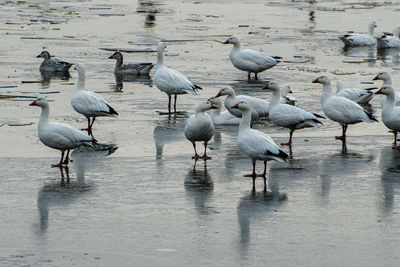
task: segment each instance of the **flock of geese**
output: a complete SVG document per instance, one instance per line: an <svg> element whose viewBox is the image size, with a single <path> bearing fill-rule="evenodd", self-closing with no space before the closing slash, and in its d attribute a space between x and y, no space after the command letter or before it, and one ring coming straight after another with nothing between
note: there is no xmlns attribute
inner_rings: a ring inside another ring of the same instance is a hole
<svg viewBox="0 0 400 267"><path fill-rule="evenodd" d="M293 142L292 137L296 130L311 127L318 127L326 117L340 124L342 128L342 134L336 137L346 148L346 132L348 125L364 122L379 121L360 105L369 102L375 94L381 94L382 118L383 122L394 134L394 148L399 148L396 143L397 134L400 130L400 95L391 87L391 75L386 72L381 72L372 80L383 80L383 86L374 93L367 89L344 89L342 84L338 81L336 93L332 91L330 78L324 74L311 82L322 84L321 106L325 116L306 111L296 106L296 100L286 95L291 92L289 86L281 86L275 81L267 82L263 88L272 92L271 101L244 95L236 95L234 90L228 86L220 89L218 93L197 106L194 114L187 119L184 131L185 136L193 145L195 153L193 159L211 160L207 152L207 145L215 133L215 125L239 125L237 141L240 148L252 161L253 168L251 174L245 175L253 178L253 191L256 177L264 177L264 190L266 186L267 161L273 160L284 162L290 157L266 134L251 127L258 118L268 117L273 124L289 129L289 141L280 145L292 147ZM66 72L73 65L79 74L71 100L73 109L87 118L86 134L64 123L49 122L49 104L45 98L38 98L29 105L42 107L38 128L39 140L47 146L61 151L61 160L51 167L61 167L69 164L69 151L82 145L93 146L97 142L93 135L93 127L96 117L105 116L117 116L118 112L98 94L85 90L85 68L81 63L73 64L50 57L46 50L37 56L44 59L40 67L40 72ZM157 46L157 66L153 79L155 84L160 90L168 95L168 114L176 113L177 96L185 94L197 95L201 87L193 83L181 73L164 65L164 50L167 46L161 41ZM239 38L231 37L223 43L234 45L229 56L232 63L237 69L247 72L249 79L252 72L257 80L257 74L273 67L279 62L280 58L249 49L241 49ZM347 34L339 37L345 44L351 46L383 44L400 47L400 39L396 36L385 35L378 38L373 37L373 30L377 24L372 21L369 26L369 35L357 34ZM122 53L116 52L109 58L116 59L115 74L148 75L154 65L150 63L124 64ZM264 170L261 174L256 173L256 160L264 161ZM204 142L204 153L200 157L195 146L198 141ZM227 110L223 112L221 97L226 96L223 103ZM174 111L171 112L172 95L174 98ZM396 28L395 35L400 33L400 28Z"/></svg>

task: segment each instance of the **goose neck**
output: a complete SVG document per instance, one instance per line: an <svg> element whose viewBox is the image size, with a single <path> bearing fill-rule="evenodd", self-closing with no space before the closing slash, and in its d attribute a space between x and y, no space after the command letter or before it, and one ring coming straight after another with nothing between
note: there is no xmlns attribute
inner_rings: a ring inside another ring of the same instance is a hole
<svg viewBox="0 0 400 267"><path fill-rule="evenodd" d="M246 111L242 111L242 116L239 127L239 134L242 131L250 129L251 121L251 110L244 110Z"/></svg>
<svg viewBox="0 0 400 267"><path fill-rule="evenodd" d="M372 36L374 35L374 29L375 27L372 23L370 26L369 24L368 33L371 37Z"/></svg>
<svg viewBox="0 0 400 267"><path fill-rule="evenodd" d="M120 58L119 56L116 60L116 67L118 67L122 66L123 62L123 60L122 55Z"/></svg>
<svg viewBox="0 0 400 267"><path fill-rule="evenodd" d="M157 66L163 66L164 62L163 50L162 52L162 50L158 50L157 53Z"/></svg>
<svg viewBox="0 0 400 267"><path fill-rule="evenodd" d="M39 128L44 125L48 123L49 113L49 106L47 105L42 107L41 108L41 113L38 126Z"/></svg>
<svg viewBox="0 0 400 267"><path fill-rule="evenodd" d="M75 91L83 90L85 86L85 74L84 70L79 70L78 73L78 77L77 82L75 87Z"/></svg>
<svg viewBox="0 0 400 267"><path fill-rule="evenodd" d="M280 103L280 90L273 90L272 95L271 101L270 103L270 107L272 107Z"/></svg>
<svg viewBox="0 0 400 267"><path fill-rule="evenodd" d="M331 98L332 92L331 86L330 82L328 82L323 84L323 91L321 97L321 104L323 104L330 96Z"/></svg>

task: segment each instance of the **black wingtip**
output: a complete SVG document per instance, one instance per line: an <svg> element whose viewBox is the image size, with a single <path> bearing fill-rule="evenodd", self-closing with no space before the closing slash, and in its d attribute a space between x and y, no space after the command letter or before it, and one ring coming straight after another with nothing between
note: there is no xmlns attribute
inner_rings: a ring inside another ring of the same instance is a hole
<svg viewBox="0 0 400 267"><path fill-rule="evenodd" d="M114 110L116 109L113 109L110 105L106 105L109 107L109 113L115 115L120 115Z"/></svg>
<svg viewBox="0 0 400 267"><path fill-rule="evenodd" d="M279 150L279 154L276 154L272 153L269 151L266 152L266 155L269 155L280 158L286 161L289 157L289 155L283 151L281 150Z"/></svg>
<svg viewBox="0 0 400 267"><path fill-rule="evenodd" d="M379 122L377 118L371 113L365 110L364 111L367 115L369 118L370 119L374 121Z"/></svg>
<svg viewBox="0 0 400 267"><path fill-rule="evenodd" d="M194 89L203 90L203 88L195 84L194 85Z"/></svg>
<svg viewBox="0 0 400 267"><path fill-rule="evenodd" d="M311 113L318 118L321 118L326 119L326 117L317 113Z"/></svg>

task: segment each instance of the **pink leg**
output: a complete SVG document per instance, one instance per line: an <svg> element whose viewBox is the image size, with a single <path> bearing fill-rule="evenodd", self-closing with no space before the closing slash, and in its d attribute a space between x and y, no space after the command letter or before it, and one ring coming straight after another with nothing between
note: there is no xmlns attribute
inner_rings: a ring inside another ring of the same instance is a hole
<svg viewBox="0 0 400 267"><path fill-rule="evenodd" d="M264 161L264 169L263 173L259 174L257 174L257 177L266 177L267 165L267 161Z"/></svg>
<svg viewBox="0 0 400 267"><path fill-rule="evenodd" d="M335 139L338 140L343 140L341 141L346 142L346 135L347 125L345 124L343 125L342 126L342 136L336 136Z"/></svg>
<svg viewBox="0 0 400 267"><path fill-rule="evenodd" d="M65 151L62 151L61 154L61 158L59 163L57 164L52 164L51 166L52 168L57 167L62 167L62 163L64 156Z"/></svg>
<svg viewBox="0 0 400 267"><path fill-rule="evenodd" d="M251 174L244 175L244 177L251 177L255 178L257 175L255 171L256 164L256 160L254 160L252 161L253 167L253 173Z"/></svg>
<svg viewBox="0 0 400 267"><path fill-rule="evenodd" d="M205 149L204 150L204 154L201 158L206 161L207 160L211 160L212 158L208 156L207 156L206 152L207 146L207 142L205 142L204 145Z"/></svg>
<svg viewBox="0 0 400 267"><path fill-rule="evenodd" d="M288 142L286 143L281 143L281 145L290 146L292 145L292 138L294 131L294 129L291 129L290 132L290 137Z"/></svg>
<svg viewBox="0 0 400 267"><path fill-rule="evenodd" d="M68 162L70 162L69 157L70 150L67 150L67 154L63 162L61 163L66 166L70 163Z"/></svg>
<svg viewBox="0 0 400 267"><path fill-rule="evenodd" d="M196 150L196 146L195 142L192 142L195 152L195 155L191 158L197 160L201 158L201 156L199 156Z"/></svg>

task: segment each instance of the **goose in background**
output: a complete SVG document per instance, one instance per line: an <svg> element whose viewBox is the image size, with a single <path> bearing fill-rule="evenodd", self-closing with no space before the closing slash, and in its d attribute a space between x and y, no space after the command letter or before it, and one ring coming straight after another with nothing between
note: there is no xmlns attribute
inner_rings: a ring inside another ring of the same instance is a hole
<svg viewBox="0 0 400 267"><path fill-rule="evenodd" d="M281 143L281 145L285 145L292 146L292 137L295 130L310 127L318 127L317 123L322 125L322 122L318 119L316 115L306 111L300 108L286 104L280 103L281 90L279 84L275 82L268 82L262 89L268 89L272 91L272 98L270 104L269 117L272 122L277 125L283 127L290 129L290 135L288 143ZM317 115L321 118L323 116Z"/></svg>
<svg viewBox="0 0 400 267"><path fill-rule="evenodd" d="M359 104L367 104L373 97L374 93L368 90L352 88L348 89L343 89L343 84L341 80L337 80L336 85L337 90L335 94L337 96L341 96L349 99Z"/></svg>
<svg viewBox="0 0 400 267"><path fill-rule="evenodd" d="M400 48L400 25L393 30L393 35L388 35L390 34L385 33L380 37L377 38L377 46L379 49L394 48Z"/></svg>
<svg viewBox="0 0 400 267"><path fill-rule="evenodd" d="M248 79L250 79L250 74L255 72L255 79L258 79L257 74L261 72L271 68L277 65L278 61L272 56L250 49L246 49L240 50L240 42L238 38L234 37L230 37L222 44L233 44L233 47L231 51L229 56L232 63L237 69L248 72Z"/></svg>
<svg viewBox="0 0 400 267"><path fill-rule="evenodd" d="M241 95L236 96L235 92L232 87L227 86L220 89L219 93L215 97L217 98L221 96L227 96L225 99L224 104L228 111L233 115L237 117L242 117L242 112L236 108L231 107L240 101L246 101L250 105L252 113L252 122L257 119L261 117L267 117L269 113L269 102L258 98L249 96Z"/></svg>
<svg viewBox="0 0 400 267"><path fill-rule="evenodd" d="M93 92L85 90L85 68L83 64L79 63L73 68L78 71L78 77L74 92L71 98L71 104L75 111L85 116L88 122L88 126L85 130L87 131L89 135L93 137L92 128L95 121L96 117L105 116L114 117L118 115L118 113L99 95Z"/></svg>
<svg viewBox="0 0 400 267"><path fill-rule="evenodd" d="M74 64L64 61L54 58L52 59L49 52L45 50L44 50L36 57L38 58L42 58L44 59L39 68L40 72L68 72L70 67Z"/></svg>
<svg viewBox="0 0 400 267"><path fill-rule="evenodd" d="M189 118L186 123L184 130L185 135L188 140L192 142L194 148L195 154L192 158L196 160L199 159L207 160L212 159L206 153L208 141L214 136L215 128L213 122L210 116L206 112L212 109L216 109L217 107L213 105L210 101L206 101L201 103L196 107L195 114L190 117ZM196 141L204 141L204 152L203 156L199 156L196 149Z"/></svg>
<svg viewBox="0 0 400 267"><path fill-rule="evenodd" d="M38 98L28 105L30 106L39 106L41 109L41 113L38 126L38 135L41 142L45 145L51 148L56 149L61 151L61 158L59 164L52 164L51 167L61 167L64 165L68 165L69 161L69 156L70 150L78 147L82 145L92 146L92 143L96 143L95 139L64 123L54 122L49 122L49 106L48 101L44 98ZM65 158L64 157L65 151L67 151Z"/></svg>
<svg viewBox="0 0 400 267"><path fill-rule="evenodd" d="M396 106L395 103L395 92L393 88L389 85L384 85L381 89L376 92L375 94L382 94L386 96L385 102L382 111L382 120L386 127L393 131L394 135L394 140L393 145L394 143L394 149L400 149L400 146L397 146L397 135L400 130L400 106Z"/></svg>
<svg viewBox="0 0 400 267"><path fill-rule="evenodd" d="M255 191L255 181L256 177L263 177L264 181L264 191L266 191L266 181L267 161L273 160L281 162L285 162L289 157L286 153L282 151L276 143L267 135L259 131L250 128L251 120L251 106L245 101L240 101L231 108L240 110L243 114L239 127L237 142L240 148L247 156L251 158L253 167L253 172L250 174L244 176L253 178L253 191ZM264 161L264 170L262 174L257 174L255 170L256 166L256 160L260 160Z"/></svg>
<svg viewBox="0 0 400 267"><path fill-rule="evenodd" d="M293 93L291 89L290 85L286 84L282 86L280 92L281 90L281 94L280 103L295 106L297 101L296 98L287 95Z"/></svg>
<svg viewBox="0 0 400 267"><path fill-rule="evenodd" d="M319 77L312 81L312 83L319 83L323 85L323 91L321 97L321 102L322 108L326 116L330 119L334 121L339 123L342 127L342 136L336 136L336 139L342 140L343 144L343 148L345 148L346 140L346 131L349 124L355 124L361 122L369 122L378 121L372 114L364 109L357 103L346 98L341 96L337 96L332 93L331 84L330 78L324 75Z"/></svg>
<svg viewBox="0 0 400 267"><path fill-rule="evenodd" d="M383 82L382 86L388 85L392 86L392 80L391 76L388 72L384 71L380 72L372 79L375 80L382 80ZM395 93L395 104L396 106L400 105L400 93L396 92ZM380 100L381 107L383 108L386 101L386 95L382 94Z"/></svg>
<svg viewBox="0 0 400 267"><path fill-rule="evenodd" d="M346 46L371 46L376 44L376 40L374 36L374 28L377 27L376 23L377 22L373 21L369 23L368 30L368 34L346 34L342 36L339 37L343 42Z"/></svg>
<svg viewBox="0 0 400 267"><path fill-rule="evenodd" d="M176 114L176 107L177 95L182 94L186 94L197 95L198 93L197 91L202 89L201 87L195 84L190 81L181 73L173 69L168 68L164 65L163 52L166 47L164 43L160 42L157 46L157 64L156 71L154 77L154 83L159 89L167 94L169 99L168 106L168 113L171 114L171 96L174 95L174 111Z"/></svg>
<svg viewBox="0 0 400 267"><path fill-rule="evenodd" d="M118 75L122 74L127 75L149 75L149 74L151 70L154 66L154 64L150 63L133 63L123 64L123 54L118 51L117 50L114 54L109 57L109 59L116 59L116 65L115 63L114 73Z"/></svg>
<svg viewBox="0 0 400 267"><path fill-rule="evenodd" d="M227 110L223 112L222 113L222 108L223 104L221 99L214 96L208 99L211 103L217 107L216 109L210 111L210 115L213 121L214 125L239 125L241 119L233 115L228 111Z"/></svg>

